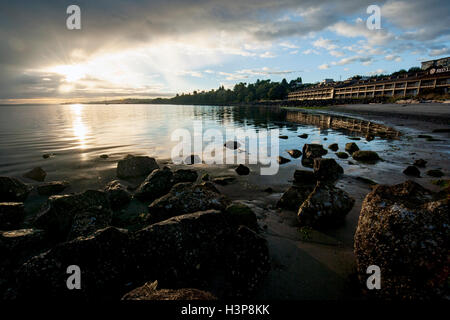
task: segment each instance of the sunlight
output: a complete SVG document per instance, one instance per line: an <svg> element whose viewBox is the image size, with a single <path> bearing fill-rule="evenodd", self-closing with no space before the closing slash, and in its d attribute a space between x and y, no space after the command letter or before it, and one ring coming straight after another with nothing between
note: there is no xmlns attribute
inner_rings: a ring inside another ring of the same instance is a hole
<svg viewBox="0 0 450 320"><path fill-rule="evenodd" d="M74 116L74 119L72 123L72 127L74 134L79 141L80 142L79 147L83 150L86 146L86 136L88 132L88 130L82 119L82 111L84 107L82 104L71 104L70 108Z"/></svg>
<svg viewBox="0 0 450 320"><path fill-rule="evenodd" d="M66 81L69 82L74 82L83 78L86 76L86 69L84 66L80 65L60 65L52 68L48 71L54 72L56 73L64 76Z"/></svg>

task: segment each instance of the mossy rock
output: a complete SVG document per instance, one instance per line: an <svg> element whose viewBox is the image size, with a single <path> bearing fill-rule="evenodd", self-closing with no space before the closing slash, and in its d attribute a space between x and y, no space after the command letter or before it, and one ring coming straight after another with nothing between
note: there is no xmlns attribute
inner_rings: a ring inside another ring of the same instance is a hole
<svg viewBox="0 0 450 320"><path fill-rule="evenodd" d="M354 159L361 162L367 162L369 163L378 161L380 158L376 152L372 151L363 151L359 150L361 151L356 151L352 153L352 155L353 159Z"/></svg>

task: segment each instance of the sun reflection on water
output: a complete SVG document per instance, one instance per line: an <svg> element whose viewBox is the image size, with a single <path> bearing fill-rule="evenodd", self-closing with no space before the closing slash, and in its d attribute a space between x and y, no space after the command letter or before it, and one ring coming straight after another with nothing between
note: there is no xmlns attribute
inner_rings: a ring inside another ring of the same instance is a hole
<svg viewBox="0 0 450 320"><path fill-rule="evenodd" d="M70 105L70 109L73 115L72 128L74 134L77 139L78 139L79 143L79 148L81 149L85 149L86 147L86 138L88 133L88 129L84 122L82 117L83 111L84 106L81 104L72 104L74 105ZM84 153L80 156L84 159L87 156Z"/></svg>

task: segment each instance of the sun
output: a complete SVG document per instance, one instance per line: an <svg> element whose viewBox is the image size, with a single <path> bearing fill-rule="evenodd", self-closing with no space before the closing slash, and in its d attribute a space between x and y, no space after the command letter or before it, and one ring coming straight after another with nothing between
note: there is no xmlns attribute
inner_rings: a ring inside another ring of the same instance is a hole
<svg viewBox="0 0 450 320"><path fill-rule="evenodd" d="M65 77L65 81L68 82L75 82L85 77L87 72L86 68L84 66L80 65L61 65L53 67L48 71L54 72L61 75Z"/></svg>

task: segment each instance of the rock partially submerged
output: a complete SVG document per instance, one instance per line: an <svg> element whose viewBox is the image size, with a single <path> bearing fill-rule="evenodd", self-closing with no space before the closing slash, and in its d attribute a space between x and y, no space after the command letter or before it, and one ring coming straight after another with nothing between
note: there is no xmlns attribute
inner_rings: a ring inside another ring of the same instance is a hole
<svg viewBox="0 0 450 320"><path fill-rule="evenodd" d="M338 158L342 159L346 159L350 156L345 152L337 152L336 155Z"/></svg>
<svg viewBox="0 0 450 320"><path fill-rule="evenodd" d="M352 142L351 143L347 143L345 146L345 151L349 153L351 156L353 153L354 152L359 151L359 148L356 143Z"/></svg>
<svg viewBox="0 0 450 320"><path fill-rule="evenodd" d="M36 187L37 191L40 195L47 196L54 195L63 191L70 185L67 181L53 181L51 182L50 182L39 185Z"/></svg>
<svg viewBox="0 0 450 320"><path fill-rule="evenodd" d="M332 143L334 144L330 144L328 147L329 149L335 152L339 149L339 147L337 143Z"/></svg>
<svg viewBox="0 0 450 320"><path fill-rule="evenodd" d="M204 291L192 288L172 289L158 289L158 281L144 283L146 284L133 290L123 296L121 300L153 301L151 300L166 300L173 301L180 300L184 301L199 300L218 300L215 296L209 292Z"/></svg>
<svg viewBox="0 0 450 320"><path fill-rule="evenodd" d="M117 177L124 179L140 177L145 176L149 174L154 170L159 168L158 164L157 164L155 159L147 156L137 156L127 155L124 159L120 160L117 165Z"/></svg>
<svg viewBox="0 0 450 320"><path fill-rule="evenodd" d="M17 179L9 177L0 177L0 202L24 202L27 197L29 193L31 188Z"/></svg>
<svg viewBox="0 0 450 320"><path fill-rule="evenodd" d="M418 159L414 161L414 164L415 166L423 168L427 166L426 165L427 161L423 159Z"/></svg>
<svg viewBox="0 0 450 320"><path fill-rule="evenodd" d="M185 164L191 165L196 164L200 164L202 163L202 159L197 155L191 155L187 157L186 157L184 161Z"/></svg>
<svg viewBox="0 0 450 320"><path fill-rule="evenodd" d="M367 277L366 269L371 265L378 265L381 270L381 290L371 290L374 294L386 299L429 299L444 298L449 296L448 280L450 267L449 256L449 248L450 226L448 201L444 199L438 199L436 195L412 181L407 181L401 184L391 186L383 185L378 185L365 198L362 207L355 236L355 253L357 260L357 266L361 281L365 284Z"/></svg>
<svg viewBox="0 0 450 320"><path fill-rule="evenodd" d="M440 178L440 177L444 176L444 174L441 170L435 169L431 169L433 170L428 170L426 173L428 176Z"/></svg>
<svg viewBox="0 0 450 320"><path fill-rule="evenodd" d="M284 164L289 162L292 161L288 159L281 156L278 156L277 158L277 162L280 164Z"/></svg>
<svg viewBox="0 0 450 320"><path fill-rule="evenodd" d="M306 133L299 135L298 137L305 139L308 138L308 134L304 134Z"/></svg>
<svg viewBox="0 0 450 320"><path fill-rule="evenodd" d="M302 152L300 150L296 149L290 149L292 150L287 150L287 152L291 157L295 159L299 158L302 154Z"/></svg>
<svg viewBox="0 0 450 320"><path fill-rule="evenodd" d="M325 182L333 183L340 178L344 171L342 167L333 159L327 158L314 158L314 174L317 180Z"/></svg>
<svg viewBox="0 0 450 320"><path fill-rule="evenodd" d="M320 228L333 227L344 221L345 217L352 208L355 202L355 200L346 192L330 184L318 182L314 189L303 203L298 210L297 217L301 226L309 226L315 228Z"/></svg>
<svg viewBox="0 0 450 320"><path fill-rule="evenodd" d="M413 166L408 166L403 172L404 174L409 176L420 177L420 171L417 167Z"/></svg>
<svg viewBox="0 0 450 320"><path fill-rule="evenodd" d="M228 141L224 144L224 148L225 147L229 149L234 150L238 149L241 145L238 141Z"/></svg>
<svg viewBox="0 0 450 320"><path fill-rule="evenodd" d="M322 145L318 144L305 144L303 147L302 165L306 167L313 167L314 159L316 158L320 158L324 155L327 154L328 151L324 149Z"/></svg>
<svg viewBox="0 0 450 320"><path fill-rule="evenodd" d="M60 195L52 196L48 199L47 203L35 219L35 224L38 228L46 230L53 239L65 241L70 233L74 236L78 234L87 234L81 229L85 228L89 232L97 228L101 228L105 225L104 220L110 220L112 214L106 192L92 190L88 190L82 193L70 195ZM73 224L75 220L77 223L73 230ZM79 219L75 219L77 215L80 215Z"/></svg>
<svg viewBox="0 0 450 320"><path fill-rule="evenodd" d="M361 162L370 163L374 163L379 160L380 160L380 158L376 152L372 151L364 151L360 150L352 153L352 155L353 159L354 159Z"/></svg>
<svg viewBox="0 0 450 320"><path fill-rule="evenodd" d="M36 167L29 171L24 174L23 173L23 177L37 181L41 182L44 181L47 174L41 167Z"/></svg>
<svg viewBox="0 0 450 320"><path fill-rule="evenodd" d="M298 209L303 203L314 189L314 185L308 184L303 185L293 185L285 192L277 203L277 207L280 208L289 210L294 211L298 211Z"/></svg>
<svg viewBox="0 0 450 320"><path fill-rule="evenodd" d="M248 175L250 173L250 169L246 166L242 164L239 164L239 165L235 170L238 175Z"/></svg>
<svg viewBox="0 0 450 320"><path fill-rule="evenodd" d="M174 216L212 209L224 210L230 202L226 197L220 194L206 184L179 183L172 188L169 193L151 203L148 208L149 213L147 218L149 222L156 222L168 219Z"/></svg>

